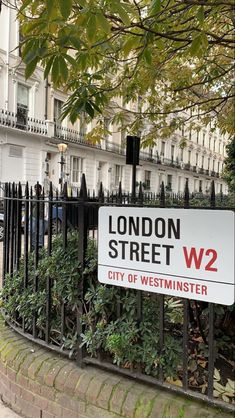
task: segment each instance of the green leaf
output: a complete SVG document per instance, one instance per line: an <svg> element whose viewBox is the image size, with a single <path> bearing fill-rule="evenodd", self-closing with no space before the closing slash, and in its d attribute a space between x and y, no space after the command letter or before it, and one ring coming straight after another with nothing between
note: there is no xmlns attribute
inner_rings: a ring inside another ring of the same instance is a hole
<svg viewBox="0 0 235 418"><path fill-rule="evenodd" d="M29 64L27 64L25 71L25 78L28 79L33 73L37 65L38 61L38 57L35 57L34 59L29 62Z"/></svg>
<svg viewBox="0 0 235 418"><path fill-rule="evenodd" d="M68 18L71 12L72 6L72 0L59 0L59 5L62 16L66 19Z"/></svg>
<svg viewBox="0 0 235 418"><path fill-rule="evenodd" d="M55 83L57 83L60 73L59 75L60 68L59 65L59 58L60 57L56 56L53 63L52 70L52 81Z"/></svg>
<svg viewBox="0 0 235 418"><path fill-rule="evenodd" d="M96 32L96 16L93 14L92 14L89 19L87 23L87 37L89 41L92 41L94 39Z"/></svg>
<svg viewBox="0 0 235 418"><path fill-rule="evenodd" d="M85 69L87 65L88 58L88 54L84 52L82 52L78 57L78 58L77 62L81 69L81 70L85 70Z"/></svg>
<svg viewBox="0 0 235 418"><path fill-rule="evenodd" d="M76 65L76 60L71 56L67 54L65 55L66 54L63 55L66 60L73 66Z"/></svg>
<svg viewBox="0 0 235 418"><path fill-rule="evenodd" d="M112 2L113 8L113 9L119 16L125 25L130 25L131 22L129 17L128 14L125 9L120 2L115 0L115 1Z"/></svg>
<svg viewBox="0 0 235 418"><path fill-rule="evenodd" d="M88 115L92 118L94 117L94 109L92 105L91 106L90 102L86 102L85 107L85 109Z"/></svg>
<svg viewBox="0 0 235 418"><path fill-rule="evenodd" d="M54 0L46 0L46 2L47 14L50 15L53 9L54 5Z"/></svg>
<svg viewBox="0 0 235 418"><path fill-rule="evenodd" d="M196 56L199 50L200 50L201 44L201 34L197 36L193 39L193 40L189 50L190 50L191 55L195 56L195 54Z"/></svg>
<svg viewBox="0 0 235 418"><path fill-rule="evenodd" d="M207 50L208 46L208 40L206 34L203 32L200 33L200 34L195 37L189 49L191 55L199 57L199 58L203 56L204 52Z"/></svg>
<svg viewBox="0 0 235 418"><path fill-rule="evenodd" d="M23 3L20 9L19 10L20 13L22 13L25 9L31 2L33 0L27 0L23 1Z"/></svg>
<svg viewBox="0 0 235 418"><path fill-rule="evenodd" d="M70 42L75 48L79 50L81 47L81 43L79 39L75 36L71 36L70 38Z"/></svg>
<svg viewBox="0 0 235 418"><path fill-rule="evenodd" d="M204 50L207 49L208 45L208 41L207 36L203 31L201 34L201 38L202 46Z"/></svg>
<svg viewBox="0 0 235 418"><path fill-rule="evenodd" d="M143 56L147 64L150 65L152 64L152 55L150 49L146 48L143 53Z"/></svg>
<svg viewBox="0 0 235 418"><path fill-rule="evenodd" d="M151 8L150 11L151 9L151 14L156 14L160 12L161 8L161 0L152 0Z"/></svg>
<svg viewBox="0 0 235 418"><path fill-rule="evenodd" d="M68 78L68 70L67 65L64 58L61 56L60 55L59 60L60 73L62 77L64 82L66 82Z"/></svg>
<svg viewBox="0 0 235 418"><path fill-rule="evenodd" d="M110 25L108 21L105 16L104 16L102 12L97 12L96 17L98 22L100 26L100 28L104 33L109 34L111 29Z"/></svg>
<svg viewBox="0 0 235 418"><path fill-rule="evenodd" d="M22 55L22 59L23 58L25 63L28 64L37 56L37 52L38 50L35 44L35 42L33 42L30 49L27 48L27 50L25 53L25 48Z"/></svg>
<svg viewBox="0 0 235 418"><path fill-rule="evenodd" d="M59 36L58 37L58 41L57 41L59 46L63 48L71 43L71 37L67 34Z"/></svg>
<svg viewBox="0 0 235 418"><path fill-rule="evenodd" d="M197 14L197 18L201 26L203 26L204 21L205 17L204 12L204 7L202 6L200 7L199 8Z"/></svg>
<svg viewBox="0 0 235 418"><path fill-rule="evenodd" d="M165 46L164 41L160 38L156 40L156 45L159 50L163 51Z"/></svg>
<svg viewBox="0 0 235 418"><path fill-rule="evenodd" d="M129 55L129 53L139 45L139 37L137 36L130 36L132 37L128 37L126 41L123 45L123 49L124 55L125 57Z"/></svg>
<svg viewBox="0 0 235 418"><path fill-rule="evenodd" d="M47 78L52 66L54 60L54 56L52 56L47 63L44 71L44 76L45 80Z"/></svg>

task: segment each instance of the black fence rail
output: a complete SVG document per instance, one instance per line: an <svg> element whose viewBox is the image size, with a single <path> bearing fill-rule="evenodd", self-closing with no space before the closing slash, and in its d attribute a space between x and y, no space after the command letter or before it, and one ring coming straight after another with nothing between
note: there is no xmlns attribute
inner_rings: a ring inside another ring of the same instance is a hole
<svg viewBox="0 0 235 418"><path fill-rule="evenodd" d="M97 281L97 257L98 211L101 206L131 206L172 207L192 208L235 209L233 200L216 195L213 181L209 197L191 195L186 182L184 195L169 195L162 184L160 194L145 194L141 184L136 198L122 192L121 183L117 192L104 195L102 183L97 196L89 195L84 174L79 192L69 197L66 183L62 195L53 192L52 183L47 197L38 185L34 190L26 185L23 192L20 184L5 184L4 211L3 274L3 312L9 325L28 338L74 359L79 365L92 364L153 384L233 410L232 400L233 358L234 307L228 309L220 305L204 303L129 289L101 285Z"/></svg>

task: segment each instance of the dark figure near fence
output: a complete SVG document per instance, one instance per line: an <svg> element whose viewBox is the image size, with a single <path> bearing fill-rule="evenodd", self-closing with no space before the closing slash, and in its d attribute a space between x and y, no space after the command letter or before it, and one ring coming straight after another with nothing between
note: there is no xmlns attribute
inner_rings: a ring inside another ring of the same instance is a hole
<svg viewBox="0 0 235 418"><path fill-rule="evenodd" d="M34 196L34 200L35 200L32 204L32 247L34 250L36 246L37 234L37 229L38 227L38 248L43 247L44 243L44 203L42 195L42 187L38 182L34 187L35 194ZM38 226L37 227L37 222L38 222Z"/></svg>

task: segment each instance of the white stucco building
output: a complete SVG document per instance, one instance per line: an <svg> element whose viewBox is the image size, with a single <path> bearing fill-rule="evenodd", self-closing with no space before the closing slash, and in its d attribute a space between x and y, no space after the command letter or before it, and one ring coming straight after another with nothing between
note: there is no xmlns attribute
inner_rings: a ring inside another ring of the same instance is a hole
<svg viewBox="0 0 235 418"><path fill-rule="evenodd" d="M0 17L0 182L15 181L20 181L24 184L27 180L32 186L37 180L46 186L51 179L55 187L59 187L60 169L60 157L57 146L61 142L67 142L68 148L65 156L64 177L73 188L79 186L82 172L86 174L88 189L97 191L99 181L103 182L104 190L116 190L121 179L124 191L131 191L131 167L125 164L125 150L122 145L121 133L117 133L117 127L109 125L110 134L103 138L99 144L93 145L86 140L85 133L91 128L78 122L72 127L65 120L62 127L58 122L62 105L66 98L63 92L54 90L52 85L43 79L43 69L37 68L34 74L29 80L25 81L24 74L24 69L17 46L19 42L19 28L14 11L3 4ZM182 192L184 188L186 179L188 179L190 191L204 192L208 190L212 177L215 181L216 193L227 193L227 186L221 178L225 153L226 138L218 132L211 133L209 125L198 132L176 133L167 140L158 140L156 146L152 149L141 151L140 164L137 169L137 182L142 181L146 189L157 193L163 180L167 189L175 192ZM188 137L187 146L183 149L178 148L183 134Z"/></svg>

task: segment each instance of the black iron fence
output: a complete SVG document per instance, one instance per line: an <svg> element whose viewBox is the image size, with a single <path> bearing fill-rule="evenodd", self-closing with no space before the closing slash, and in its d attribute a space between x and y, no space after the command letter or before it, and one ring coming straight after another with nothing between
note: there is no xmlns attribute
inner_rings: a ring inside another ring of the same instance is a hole
<svg viewBox="0 0 235 418"><path fill-rule="evenodd" d="M28 338L77 360L79 365L92 364L185 394L202 399L214 404L233 409L232 376L233 355L234 307L228 309L222 306L127 289L97 284L97 254L98 208L105 205L166 207L235 209L234 201L221 195L216 196L212 181L210 196L190 195L187 182L184 195L166 194L163 183L159 194L144 194L141 183L136 198L122 192L121 183L117 192L105 194L101 183L98 196L88 194L84 174L79 192L69 198L66 183L62 196L53 192L51 184L49 193L46 197L38 184L35 190L26 186L22 192L21 184L5 184L4 211L3 274L3 312L9 325Z"/></svg>

